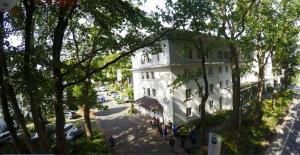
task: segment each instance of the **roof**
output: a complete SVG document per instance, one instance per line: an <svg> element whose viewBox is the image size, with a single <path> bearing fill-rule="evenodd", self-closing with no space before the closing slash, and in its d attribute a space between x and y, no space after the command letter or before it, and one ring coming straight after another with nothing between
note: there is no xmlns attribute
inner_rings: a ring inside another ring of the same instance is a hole
<svg viewBox="0 0 300 155"><path fill-rule="evenodd" d="M163 108L162 106L156 99L144 96L145 97L140 98L136 100L137 105L138 105L148 110L155 111L163 112Z"/></svg>

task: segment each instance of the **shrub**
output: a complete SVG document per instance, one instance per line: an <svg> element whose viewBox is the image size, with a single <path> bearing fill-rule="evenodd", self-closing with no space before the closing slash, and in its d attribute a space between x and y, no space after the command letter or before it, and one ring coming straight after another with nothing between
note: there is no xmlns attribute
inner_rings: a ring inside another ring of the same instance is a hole
<svg viewBox="0 0 300 155"><path fill-rule="evenodd" d="M133 103L132 102L130 108L128 112L130 114L136 114L137 113L137 109L135 108Z"/></svg>
<svg viewBox="0 0 300 155"><path fill-rule="evenodd" d="M95 134L91 140L90 138L90 140L85 137L80 138L75 141L71 143L70 148L71 148L70 150L72 154L107 154L108 152L108 146L105 139L103 135L97 134L96 135Z"/></svg>

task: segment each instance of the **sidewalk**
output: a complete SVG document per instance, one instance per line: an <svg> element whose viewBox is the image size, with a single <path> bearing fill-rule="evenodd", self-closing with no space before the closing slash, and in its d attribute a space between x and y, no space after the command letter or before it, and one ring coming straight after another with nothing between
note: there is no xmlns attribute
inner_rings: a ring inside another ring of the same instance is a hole
<svg viewBox="0 0 300 155"><path fill-rule="evenodd" d="M300 122L299 118L300 114L299 107L300 109L300 100L295 99L293 100L294 104L289 108L289 113L288 115L284 117L284 121L276 130L277 134L273 140L269 147L264 154L270 155L293 154L299 154L300 150L300 141L298 137L299 137L300 129Z"/></svg>

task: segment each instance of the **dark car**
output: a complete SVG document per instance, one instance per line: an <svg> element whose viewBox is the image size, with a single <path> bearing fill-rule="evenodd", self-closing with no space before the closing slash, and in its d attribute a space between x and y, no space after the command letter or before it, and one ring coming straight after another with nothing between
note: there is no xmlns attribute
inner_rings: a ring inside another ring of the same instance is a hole
<svg viewBox="0 0 300 155"><path fill-rule="evenodd" d="M75 140L75 139L83 134L84 130L82 127L77 127L75 126L71 128L66 132L65 131L66 139L66 140L71 141Z"/></svg>
<svg viewBox="0 0 300 155"><path fill-rule="evenodd" d="M64 129L66 140L70 141L74 140L82 134L84 130L82 127L78 127L71 123L67 123L66 125L65 123ZM56 139L56 135L55 136L54 134L53 139Z"/></svg>
<svg viewBox="0 0 300 155"><path fill-rule="evenodd" d="M55 134L55 126L53 125L48 125L44 128L46 128L47 136L48 139L53 138ZM36 133L34 133L31 138L31 139L35 141L36 140L38 139L38 134Z"/></svg>

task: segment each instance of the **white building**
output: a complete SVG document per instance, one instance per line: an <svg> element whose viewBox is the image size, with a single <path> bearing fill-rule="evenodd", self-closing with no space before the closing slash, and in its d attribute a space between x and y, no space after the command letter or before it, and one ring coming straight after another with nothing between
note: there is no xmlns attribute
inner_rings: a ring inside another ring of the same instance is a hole
<svg viewBox="0 0 300 155"><path fill-rule="evenodd" d="M178 124L182 124L196 118L200 117L199 107L201 99L196 92L198 88L196 84L193 80L184 83L179 87L175 89L169 86L177 77L177 75L189 74L191 72L201 69L201 59L194 46L184 38L168 36L163 40L159 42L161 48L159 53L151 54L151 48L146 48L138 50L132 58L133 85L134 89L134 98L139 106L139 110L152 116L155 115L160 117L161 121L164 120L165 122L169 120ZM231 70L229 58L230 56L229 50L223 47L215 45L210 51L206 61L206 65L209 87L209 96L207 100L206 109L207 112L212 113L221 110L232 109L232 91ZM241 79L242 83L253 82L257 81L257 77L252 72L246 74ZM219 42L211 38L203 40L206 46L211 42ZM266 77L273 74L269 74L270 67L271 66L267 65ZM202 79L197 79L203 87L204 83ZM253 70L258 70L257 67L253 67ZM152 106L150 102L153 102Z"/></svg>

